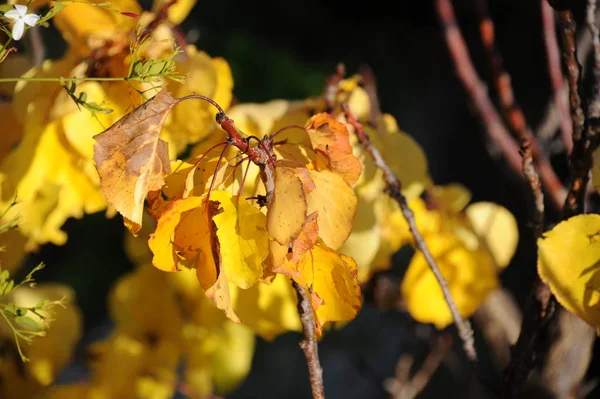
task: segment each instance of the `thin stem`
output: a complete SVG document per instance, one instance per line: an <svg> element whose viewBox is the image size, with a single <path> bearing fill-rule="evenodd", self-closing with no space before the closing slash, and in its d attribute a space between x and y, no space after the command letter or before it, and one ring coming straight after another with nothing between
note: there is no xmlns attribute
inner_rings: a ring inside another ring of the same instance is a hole
<svg viewBox="0 0 600 399"><path fill-rule="evenodd" d="M319 361L318 344L316 339L315 322L310 299L305 289L296 282L292 280L292 285L297 294L298 302L297 308L303 328L304 338L299 344L305 355L308 367L309 377L313 399L324 399L323 371Z"/></svg>
<svg viewBox="0 0 600 399"><path fill-rule="evenodd" d="M510 166L515 172L520 174L522 165L518 147L508 131L488 95L487 87L481 80L476 71L472 62L463 37L458 27L451 0L435 0L435 8L443 28L444 36L458 76L462 82L475 110L482 121L487 135L501 150ZM539 169L541 179L553 202L559 209L562 205L565 197L564 189L550 166Z"/></svg>
<svg viewBox="0 0 600 399"><path fill-rule="evenodd" d="M347 103L343 103L342 107L347 120L355 129L355 133L359 141L365 152L369 154L378 168L383 172L383 176L387 186L386 191L399 205L403 215L409 226L410 231L414 238L416 248L421 252L440 286L463 344L464 349L467 356L472 363L477 363L477 354L475 349L473 333L472 327L468 321L463 319L451 295L448 284L441 272L436 262L416 224L414 213L408 205L405 197L401 192L401 183L392 171L376 148L372 146L368 135L364 130L362 124L353 116Z"/></svg>
<svg viewBox="0 0 600 399"><path fill-rule="evenodd" d="M218 111L219 113L223 113L224 115L224 111L222 108L217 102L210 98L202 95L192 94L194 95L183 96L185 97L180 98L180 101L182 101L190 99L199 99L207 102L214 106Z"/></svg>
<svg viewBox="0 0 600 399"><path fill-rule="evenodd" d="M295 125L290 125L281 128L271 136L272 141L273 140L280 134L288 130L294 129L298 129L302 130L306 132L306 130L303 126Z"/></svg>
<svg viewBox="0 0 600 399"><path fill-rule="evenodd" d="M544 228L544 197L539 176L533 165L533 154L531 142L527 141L524 141L521 146L521 155L523 159L523 165L522 169L525 179L529 184L533 195L534 201L535 216L534 219L534 237L536 240L542 235Z"/></svg>
<svg viewBox="0 0 600 399"><path fill-rule="evenodd" d="M240 163L244 161L244 160L248 160L248 163L244 172L240 185L237 196L236 201L239 201L239 199L243 191L244 186L247 176L250 167L252 163L249 159L250 158L246 158L241 161L240 162Z"/></svg>
<svg viewBox="0 0 600 399"><path fill-rule="evenodd" d="M212 151L222 145L227 145L229 142L220 142L210 147L195 163L191 169L188 173L186 177L184 190L183 195L184 198L188 196L194 185L193 182L195 172L200 164L206 157ZM215 172L216 175L216 169Z"/></svg>
<svg viewBox="0 0 600 399"><path fill-rule="evenodd" d="M21 81L28 82L67 82L90 81L133 81L137 80L136 78L120 77L81 77L79 78L75 77L71 78L49 77L18 77L16 78L0 78L0 83L13 83Z"/></svg>
<svg viewBox="0 0 600 399"><path fill-rule="evenodd" d="M232 143L226 143L226 144L221 153L218 159L215 169L215 171L211 180L211 183L208 190L206 199L207 207L210 202L210 196L214 188L214 186L218 172L219 167L222 160L225 154L225 153L231 144Z"/></svg>
<svg viewBox="0 0 600 399"><path fill-rule="evenodd" d="M572 139L573 129L569 113L568 96L568 91L562 71L560 60L560 50L557 42L554 11L547 0L540 0L541 4L541 9L543 29L543 33L548 63L548 69L553 92L554 104L558 121L561 131L561 135L567 154L571 153L573 145Z"/></svg>
<svg viewBox="0 0 600 399"><path fill-rule="evenodd" d="M480 28L480 32L488 60L491 73L500 102L502 112L507 123L516 136L519 141L525 140L530 143L532 154L532 160L538 170L543 171L549 182L548 187L558 187L562 188L560 181L556 175L548 159L543 152L536 138L527 123L524 113L516 101L510 75L504 68L504 63L502 57L496 48L495 39L495 27L487 9L486 0L476 0L476 5L481 17Z"/></svg>

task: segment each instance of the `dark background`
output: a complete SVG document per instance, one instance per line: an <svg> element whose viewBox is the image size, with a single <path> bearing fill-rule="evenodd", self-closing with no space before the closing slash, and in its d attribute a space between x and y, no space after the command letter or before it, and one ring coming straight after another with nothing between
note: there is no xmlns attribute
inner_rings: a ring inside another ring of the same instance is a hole
<svg viewBox="0 0 600 399"><path fill-rule="evenodd" d="M503 282L522 304L535 275L535 247L530 228L531 203L521 179L509 170L501 159L490 155L484 133L469 107L467 98L454 72L431 1L393 1L373 0L361 2L305 0L301 2L265 1L201 1L181 27L201 50L227 59L233 71L235 97L242 102L260 102L277 98L298 99L321 93L326 77L333 72L337 63L344 62L349 74L357 72L360 65L370 65L377 78L382 109L395 116L401 129L412 135L423 147L428 157L431 175L436 183L460 182L473 192L473 201L489 200L504 205L518 217L522 237L514 260L502 276ZM408 316L395 311L379 311L366 298L367 302L357 319L342 330L327 335L320 346L327 398L386 398L382 380L393 375L399 354L407 352L420 354L426 350L425 339L414 339L431 333L427 327L415 327ZM103 215L91 215L81 220L70 220L66 226L70 241L64 247L46 246L29 261L31 265L43 260L49 267L37 274L38 281L57 280L73 286L85 317L85 343L106 335L111 327L104 300L115 279L132 268L122 249L124 230L120 219L106 220ZM517 100L522 107L532 128L537 127L550 95L550 90L540 18L539 1L498 0L488 2L496 27L497 45L504 58L505 68L510 72ZM287 334L269 343L259 340L250 376L230 398L308 398L310 394L304 357L298 347L299 334ZM488 75L479 35L477 14L471 1L455 1L456 12L474 61L482 77L487 80ZM421 397L465 397L468 384L465 376L456 374L456 367L444 362ZM486 358L486 347L480 347L487 376L494 384L501 376ZM82 373L83 353L80 349L76 364L69 369L68 376ZM564 165L565 157L559 153L552 158L559 169ZM598 375L598 365L593 363L590 375ZM397 264L400 270L406 257L399 256Z"/></svg>

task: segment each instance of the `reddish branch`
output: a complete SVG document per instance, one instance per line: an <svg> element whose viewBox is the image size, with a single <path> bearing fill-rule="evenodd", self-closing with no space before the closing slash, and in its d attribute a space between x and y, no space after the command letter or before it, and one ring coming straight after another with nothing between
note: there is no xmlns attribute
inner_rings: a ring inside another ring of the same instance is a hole
<svg viewBox="0 0 600 399"><path fill-rule="evenodd" d="M573 145L572 138L573 128L569 113L569 109L567 89L562 72L560 60L560 51L556 37L555 16L552 7L548 4L547 0L540 0L544 39L548 62L548 67L554 99L554 104L561 132L562 138L567 154L571 153Z"/></svg>
<svg viewBox="0 0 600 399"><path fill-rule="evenodd" d="M491 73L500 102L502 111L510 127L520 141L527 140L530 144L532 148L533 161L538 169L544 173L550 179L549 183L551 187L558 187L562 185L556 176L549 161L542 151L539 144L527 123L523 111L516 102L510 76L503 66L503 60L496 47L495 42L495 31L494 24L489 14L485 0L476 0L476 4L481 17L480 30L481 36L489 63Z"/></svg>
<svg viewBox="0 0 600 399"><path fill-rule="evenodd" d="M409 226L410 231L415 240L415 246L423 255L427 263L434 274L442 290L445 300L448 305L468 358L474 363L477 361L477 354L475 350L473 332L470 323L462 318L449 290L448 284L441 272L423 237L417 227L414 214L408 205L405 197L401 192L401 183L389 167L377 149L371 145L370 138L363 128L362 124L354 117L347 103L341 105L347 121L353 126L357 137L365 152L369 154L378 168L382 170L384 179L386 184L386 191L399 205L403 215Z"/></svg>
<svg viewBox="0 0 600 399"><path fill-rule="evenodd" d="M450 0L435 0L436 10L444 31L444 36L458 75L474 107L485 127L487 135L502 151L507 161L514 171L521 173L521 159L517 145L504 125L496 109L490 100L486 86L479 77L473 65L463 37L458 27L453 7ZM564 191L560 182L548 162L538 162L538 169L545 188L556 206L560 208L564 200Z"/></svg>
<svg viewBox="0 0 600 399"><path fill-rule="evenodd" d="M310 300L304 288L292 280L292 284L297 293L298 301L298 310L303 328L304 338L299 344L304 353L307 361L308 366L309 376L313 399L324 399L323 373L318 354L318 346L315 333L315 323Z"/></svg>

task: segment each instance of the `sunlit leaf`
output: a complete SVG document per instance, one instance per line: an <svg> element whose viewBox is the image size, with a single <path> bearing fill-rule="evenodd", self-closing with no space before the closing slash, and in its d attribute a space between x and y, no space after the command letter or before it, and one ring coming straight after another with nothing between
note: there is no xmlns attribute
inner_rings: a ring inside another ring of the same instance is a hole
<svg viewBox="0 0 600 399"><path fill-rule="evenodd" d="M586 214L573 217L556 225L551 230L544 233L542 237L538 239L538 272L542 280L546 283L561 305L587 322L598 329L600 325L600 271L600 215L594 214Z"/></svg>
<svg viewBox="0 0 600 399"><path fill-rule="evenodd" d="M317 153L321 154L327 159L328 163L327 167L334 172L340 175L351 185L357 182L362 170L361 162L353 154L353 150L349 140L349 134L348 130L344 124L335 120L328 113L321 113L312 117L307 125L307 129L313 148Z"/></svg>
<svg viewBox="0 0 600 399"><path fill-rule="evenodd" d="M448 284L450 292L461 315L466 318L470 317L486 298L488 294L498 287L497 269L490 255L482 250L468 250L458 238L450 234L430 236L427 240L428 247L432 253L441 272ZM401 285L402 297L412 317L421 323L431 323L441 329L452 323L453 319L438 282L421 252L417 252L413 257Z"/></svg>
<svg viewBox="0 0 600 399"><path fill-rule="evenodd" d="M307 215L307 197L304 190L302 182L296 173L294 169L286 167L277 167L275 171L273 198L269 206L267 214L267 228L269 235L281 245L286 245L298 235L303 225Z"/></svg>
<svg viewBox="0 0 600 399"><path fill-rule="evenodd" d="M94 157L100 178L100 182L104 193L109 202L127 219L132 223L131 231L135 234L140 230L145 198L149 191L160 189L164 183L164 175L170 172L170 164L168 156L167 143L159 138L160 131L169 112L179 101L170 96L167 92L161 91L155 97L121 119L103 133L95 136Z"/></svg>

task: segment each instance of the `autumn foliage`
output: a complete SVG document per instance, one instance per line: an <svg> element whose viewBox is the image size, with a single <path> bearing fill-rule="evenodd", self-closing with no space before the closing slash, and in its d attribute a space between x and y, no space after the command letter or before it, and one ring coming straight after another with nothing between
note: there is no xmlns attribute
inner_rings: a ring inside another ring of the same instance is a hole
<svg viewBox="0 0 600 399"><path fill-rule="evenodd" d="M430 325L443 354L433 348L424 364L435 369L451 346L449 331L457 331L473 370L479 367L470 320L475 321L497 358L506 371L505 387L520 390L533 366L518 356L536 357L536 341L562 307L588 324L581 330L600 329L598 265L600 261L600 215L585 212L587 176L591 173L590 188L600 189L599 153L591 104L579 137L574 136L569 185L564 189L537 146L536 138L520 127L501 120L491 101L474 89L481 82L464 51L450 1L436 0L436 10L458 73L489 135L512 167L535 198L537 270L530 306L514 321L522 327L519 340L486 327L510 324L488 309L494 299L507 294L499 277L511 263L521 240L518 221L508 209L491 201L473 201L469 189L458 183L439 185L430 175L427 157L417 140L402 130L393 115L380 111L370 73L347 76L342 66L324 83L323 94L300 100L275 99L264 103L234 102L234 78L227 62L186 43L179 26L196 1L154 1L149 12L134 0L117 0L109 3L64 0L0 6L4 44L0 51L0 175L1 237L0 310L7 325L0 324L0 336L7 353L0 354L0 397L172 398L176 392L191 398L207 398L232 392L250 372L256 334L268 341L290 331L302 333L301 346L306 356L313 398L325 397L318 345L324 335L353 321L371 295L375 306L408 313L416 325ZM136 268L118 279L106 299L114 326L110 335L85 347L90 374L85 380L56 383L83 335L82 317L73 289L61 283L33 285L31 273L19 285L11 277L41 246L66 244L65 221L99 212L122 221L126 231L125 251ZM23 34L52 23L68 46L63 56L34 65L27 52L14 53L10 46ZM562 219L551 222L544 212L544 192L563 201ZM408 382L414 396L389 388L394 398L413 397L425 387L418 373ZM399 249L408 254L401 279L389 279ZM518 114L517 105L501 101L508 116Z"/></svg>

